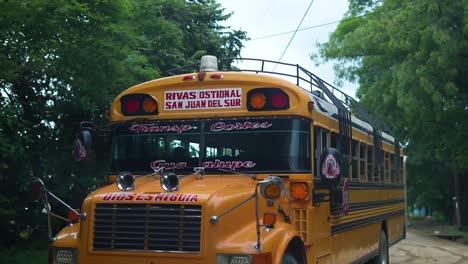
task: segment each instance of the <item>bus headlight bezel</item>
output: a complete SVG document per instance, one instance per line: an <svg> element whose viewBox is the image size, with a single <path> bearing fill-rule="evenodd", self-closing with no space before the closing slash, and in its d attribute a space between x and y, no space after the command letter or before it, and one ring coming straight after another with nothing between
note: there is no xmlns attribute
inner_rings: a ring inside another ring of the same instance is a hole
<svg viewBox="0 0 468 264"><path fill-rule="evenodd" d="M115 182L118 188L123 191L130 191L134 190L134 185L135 177L129 172L124 172L126 171L119 173Z"/></svg>
<svg viewBox="0 0 468 264"><path fill-rule="evenodd" d="M277 176L269 176L264 180L260 182L260 192L263 197L267 200L271 201L275 201L281 198L282 194L286 193L285 192L284 182Z"/></svg>
<svg viewBox="0 0 468 264"><path fill-rule="evenodd" d="M168 171L161 174L160 185L165 191L170 192L177 191L179 187L179 179L177 175L173 172L172 171Z"/></svg>

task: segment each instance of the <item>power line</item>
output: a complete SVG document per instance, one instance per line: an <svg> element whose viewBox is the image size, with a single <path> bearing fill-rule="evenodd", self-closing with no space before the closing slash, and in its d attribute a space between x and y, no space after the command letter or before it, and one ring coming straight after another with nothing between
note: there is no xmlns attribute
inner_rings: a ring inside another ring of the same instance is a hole
<svg viewBox="0 0 468 264"><path fill-rule="evenodd" d="M285 53L289 47L296 34L309 11L314 1L315 0L312 0L309 5L301 20L299 24L294 32L294 33L287 45L279 59L278 62L280 62L283 57ZM278 64L276 63L273 69L273 71L275 70Z"/></svg>
<svg viewBox="0 0 468 264"><path fill-rule="evenodd" d="M257 40L274 37L289 34L295 32L307 30L326 26L343 22L360 18L365 17L371 14L379 14L392 13L397 11L395 10L390 10L386 11L383 11L365 14L353 17L347 18L340 20L328 22L321 24L311 26L290 31L277 33L269 35L253 38L252 38L247 41L252 41ZM423 1L413 3L408 5L407 7L415 6L421 4L427 3L427 2L423 0Z"/></svg>
<svg viewBox="0 0 468 264"><path fill-rule="evenodd" d="M359 17L363 17L364 15L356 17L341 20L329 22L321 24L311 26L299 29L296 31L302 31L325 26L342 22L349 20L355 19ZM291 31L283 32L265 36L254 38L250 39L249 41L257 40L274 37L282 35L291 34L289 33L297 32L293 30Z"/></svg>

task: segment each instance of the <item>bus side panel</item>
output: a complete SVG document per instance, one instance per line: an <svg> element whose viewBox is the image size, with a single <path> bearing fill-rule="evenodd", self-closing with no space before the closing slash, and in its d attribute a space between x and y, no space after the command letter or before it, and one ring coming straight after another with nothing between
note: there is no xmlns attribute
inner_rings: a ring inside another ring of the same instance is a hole
<svg viewBox="0 0 468 264"><path fill-rule="evenodd" d="M372 224L361 227L337 234L332 237L332 251L335 252L333 260L333 263L351 263L366 256L375 252L378 248L378 241L382 224L378 222Z"/></svg>
<svg viewBox="0 0 468 264"><path fill-rule="evenodd" d="M402 213L402 215L392 218L390 218L387 222L388 240L390 244L396 243L397 242L403 238L404 238L405 226L405 217Z"/></svg>

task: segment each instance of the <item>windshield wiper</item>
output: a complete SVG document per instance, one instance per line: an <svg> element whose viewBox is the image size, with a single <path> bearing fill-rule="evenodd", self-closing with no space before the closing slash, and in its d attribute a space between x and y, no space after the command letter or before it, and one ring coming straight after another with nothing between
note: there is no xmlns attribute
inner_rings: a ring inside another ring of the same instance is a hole
<svg viewBox="0 0 468 264"><path fill-rule="evenodd" d="M205 168L205 170L208 169L218 170L221 171L235 174L249 177L254 180L258 179L257 178L255 174L251 174L244 172L239 171L229 170L218 168Z"/></svg>

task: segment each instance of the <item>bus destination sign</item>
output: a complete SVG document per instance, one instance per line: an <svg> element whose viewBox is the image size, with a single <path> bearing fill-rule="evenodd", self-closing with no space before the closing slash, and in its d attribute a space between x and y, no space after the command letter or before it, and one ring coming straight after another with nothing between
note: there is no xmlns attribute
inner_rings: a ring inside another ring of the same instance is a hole
<svg viewBox="0 0 468 264"><path fill-rule="evenodd" d="M166 91L164 95L164 110L186 110L209 109L239 108L242 106L242 88L219 88L217 89L184 90Z"/></svg>

